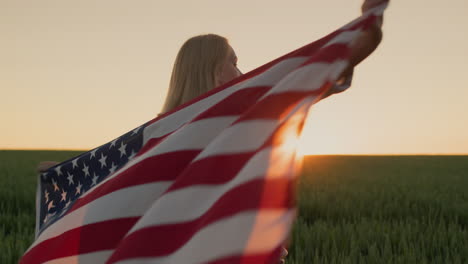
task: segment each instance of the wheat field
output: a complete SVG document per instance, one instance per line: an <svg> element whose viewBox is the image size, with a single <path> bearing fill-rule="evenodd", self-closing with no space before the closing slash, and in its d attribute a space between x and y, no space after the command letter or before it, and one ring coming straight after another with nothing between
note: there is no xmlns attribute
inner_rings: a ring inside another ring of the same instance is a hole
<svg viewBox="0 0 468 264"><path fill-rule="evenodd" d="M298 182L297 193L298 217L289 240L289 253L285 263L468 263L468 156L306 156L304 163L303 172ZM63 160L79 155L78 151L5 151L0 151L0 263L16 263L23 253L33 241L35 214L36 175L33 169L40 160Z"/></svg>

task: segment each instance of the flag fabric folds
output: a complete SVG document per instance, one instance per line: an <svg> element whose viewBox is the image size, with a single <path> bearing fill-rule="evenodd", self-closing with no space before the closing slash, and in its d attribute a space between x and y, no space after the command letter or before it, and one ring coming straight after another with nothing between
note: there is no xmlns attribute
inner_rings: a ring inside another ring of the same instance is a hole
<svg viewBox="0 0 468 264"><path fill-rule="evenodd" d="M299 136L310 107L331 92L342 92L346 87L333 86L348 65L350 43L386 9L384 3L329 35L266 64L173 110L154 119L106 144L60 164L39 175L37 203L36 239L19 262L25 264L50 263L277 263L282 245L288 236L295 217L294 184L300 167L301 157L295 153Z"/></svg>

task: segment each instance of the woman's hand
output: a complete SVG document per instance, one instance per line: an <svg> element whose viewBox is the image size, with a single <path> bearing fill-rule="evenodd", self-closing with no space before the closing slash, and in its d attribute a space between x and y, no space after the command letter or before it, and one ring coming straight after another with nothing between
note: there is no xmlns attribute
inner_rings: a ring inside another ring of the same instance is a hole
<svg viewBox="0 0 468 264"><path fill-rule="evenodd" d="M362 14L375 7L378 6L383 3L389 1L387 0L365 0L361 7ZM381 16L376 19L376 23L375 23L377 27L381 28L383 23L383 17Z"/></svg>
<svg viewBox="0 0 468 264"><path fill-rule="evenodd" d="M372 53L377 47L380 43L382 39L382 32L381 28L383 20L382 16L376 18L376 23L365 30L360 35L351 45L351 52L349 60L350 63L338 80L345 79L351 75L355 66L357 65ZM361 7L362 12L364 13L373 8L388 1L389 0L365 0ZM326 94L324 98L336 92L330 90L330 94Z"/></svg>
<svg viewBox="0 0 468 264"><path fill-rule="evenodd" d="M278 264L285 264L285 258L287 257L288 253L287 249L284 247L282 247L281 252L280 260L279 260Z"/></svg>
<svg viewBox="0 0 468 264"><path fill-rule="evenodd" d="M36 169L37 172L43 172L52 167L58 164L59 164L59 162L53 161L44 161L40 162Z"/></svg>
<svg viewBox="0 0 468 264"><path fill-rule="evenodd" d="M351 48L350 65L347 70L349 73L350 69L358 64L371 54L378 46L382 39L382 31L381 29L383 18L382 16L376 18L377 19L375 23L360 34L360 36L352 43ZM363 13L375 7L388 1L389 0L365 0L361 8Z"/></svg>
<svg viewBox="0 0 468 264"><path fill-rule="evenodd" d="M365 0L361 7L362 14L373 8L387 1L388 0Z"/></svg>

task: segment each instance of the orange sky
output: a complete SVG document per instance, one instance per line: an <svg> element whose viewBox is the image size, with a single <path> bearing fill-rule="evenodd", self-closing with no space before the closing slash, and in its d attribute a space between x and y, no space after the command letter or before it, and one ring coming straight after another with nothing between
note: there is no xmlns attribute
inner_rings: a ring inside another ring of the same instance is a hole
<svg viewBox="0 0 468 264"><path fill-rule="evenodd" d="M204 1L153 1L149 0L121 1L112 0L94 1L32 1L0 0L0 86L1 92L0 117L3 127L0 137L0 149L89 149L102 144L153 118L161 108L165 96L171 68L178 49L187 38L201 33L215 33L228 37L238 56L240 69L247 72L281 55L327 34L358 16L361 2L356 0L249 1L239 0L234 2ZM468 57L468 16L468 2L461 0L442 1L430 0L392 1L386 13L383 42L376 52L357 68L351 89L321 102L313 108L304 132L302 150L306 154L468 154L468 86L465 80Z"/></svg>

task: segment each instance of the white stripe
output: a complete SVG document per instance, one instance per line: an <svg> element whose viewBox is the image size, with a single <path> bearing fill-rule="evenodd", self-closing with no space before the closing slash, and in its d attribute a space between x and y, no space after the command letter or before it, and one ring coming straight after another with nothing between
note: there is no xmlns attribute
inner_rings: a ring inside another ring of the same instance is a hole
<svg viewBox="0 0 468 264"><path fill-rule="evenodd" d="M304 66L296 70L287 76L275 86L268 93L264 95L262 99L272 94L276 94L285 92L302 91L313 91L320 88L324 83L328 81L335 82L346 67L348 63L347 61L340 60L332 63L313 63L309 65Z"/></svg>
<svg viewBox="0 0 468 264"><path fill-rule="evenodd" d="M234 124L234 125L226 129L217 137L196 157L194 161L203 159L212 156L228 154L250 152L262 146L278 125L278 120L249 120Z"/></svg>
<svg viewBox="0 0 468 264"><path fill-rule="evenodd" d="M278 63L259 75L255 76L248 80L242 83L239 89L243 89L251 87L264 86L272 86L276 85L279 81L292 71L308 60L311 57L301 56L302 57L297 57L286 59Z"/></svg>
<svg viewBox="0 0 468 264"><path fill-rule="evenodd" d="M143 228L151 226L159 225L180 223L196 219L205 213L225 194L230 190L250 181L260 178L268 177L269 179L279 177L292 177L291 172L291 167L294 157L291 155L287 156L277 151L275 154L275 149L270 148L266 148L255 154L232 180L223 184L213 185L205 185L191 186L164 194L161 198L158 199L148 211L129 232L128 234Z"/></svg>
<svg viewBox="0 0 468 264"><path fill-rule="evenodd" d="M106 251L102 251L84 254L71 256L68 257L60 258L45 262L42 264L76 264L83 263L81 264L90 263L105 263L112 254L114 250L104 250Z"/></svg>
<svg viewBox="0 0 468 264"><path fill-rule="evenodd" d="M360 28L356 30L352 31L345 31L340 33L328 42L321 48L326 47L335 44L351 44L352 41L357 37L358 37L361 32Z"/></svg>
<svg viewBox="0 0 468 264"><path fill-rule="evenodd" d="M130 217L138 217L142 216L155 200L169 187L172 182L158 182L140 185L122 189L108 194L95 200L88 204L66 215L61 219L54 223L41 233L28 250L46 240L60 235L67 231L86 225L114 219Z"/></svg>
<svg viewBox="0 0 468 264"><path fill-rule="evenodd" d="M210 108L233 93L239 89L240 83L230 87L222 90L193 104L187 106L165 117L146 127L143 132L143 145L147 143L151 138L157 138L162 137L176 130L188 122L192 120L203 112Z"/></svg>
<svg viewBox="0 0 468 264"><path fill-rule="evenodd" d="M206 147L211 141L236 120L239 116L225 116L221 117L208 118L184 125L175 132L169 136L155 148L148 152L145 156L153 156L176 151L185 150L200 150Z"/></svg>
<svg viewBox="0 0 468 264"><path fill-rule="evenodd" d="M172 254L164 257L146 258L138 258L120 261L116 263L123 264L142 264L177 263L204 263L226 257L244 254L260 254L272 250L280 245L285 239L289 231L291 219L295 215L293 210L265 210L244 212L213 223L202 229L197 233L184 245ZM258 238L248 241L252 234L258 235L265 234L270 230L273 232L264 239ZM252 226L255 226L256 230L252 230ZM247 244L250 246L246 249Z"/></svg>
<svg viewBox="0 0 468 264"><path fill-rule="evenodd" d="M212 95L185 107L161 119L145 128L143 144L144 144L150 139L164 136L172 132L180 127L184 124L192 120L207 109L210 108L236 91L253 87L262 86L273 86L280 80L290 72L306 61L309 57L295 57L293 58L286 59L276 64L264 72L257 75L249 79L222 90Z"/></svg>

